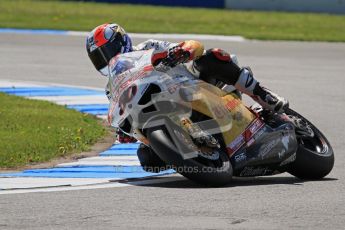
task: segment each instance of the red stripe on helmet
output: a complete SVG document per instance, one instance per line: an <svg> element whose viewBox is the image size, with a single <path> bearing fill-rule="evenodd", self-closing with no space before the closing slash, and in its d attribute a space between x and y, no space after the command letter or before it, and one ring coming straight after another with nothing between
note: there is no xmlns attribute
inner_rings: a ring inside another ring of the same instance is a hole
<svg viewBox="0 0 345 230"><path fill-rule="evenodd" d="M109 24L105 24L98 26L95 31L94 34L94 39L95 45L97 45L99 47L107 43L108 41L105 37L105 32L104 34L105 29L108 25Z"/></svg>

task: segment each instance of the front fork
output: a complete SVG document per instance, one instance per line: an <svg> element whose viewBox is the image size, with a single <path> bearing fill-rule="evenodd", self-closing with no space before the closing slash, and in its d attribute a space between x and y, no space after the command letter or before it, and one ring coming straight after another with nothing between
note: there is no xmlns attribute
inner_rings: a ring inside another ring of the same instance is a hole
<svg viewBox="0 0 345 230"><path fill-rule="evenodd" d="M218 143L217 139L205 131L201 129L199 125L197 123L193 123L189 118L182 118L181 121L181 125L185 130L191 136L198 146L203 145L210 148L220 148L220 144Z"/></svg>

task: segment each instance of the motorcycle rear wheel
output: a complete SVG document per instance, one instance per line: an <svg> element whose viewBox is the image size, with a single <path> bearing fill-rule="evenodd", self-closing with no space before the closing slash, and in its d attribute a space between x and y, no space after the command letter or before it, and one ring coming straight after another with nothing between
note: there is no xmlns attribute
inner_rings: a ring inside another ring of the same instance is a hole
<svg viewBox="0 0 345 230"><path fill-rule="evenodd" d="M149 128L146 133L151 147L160 158L169 165L174 167L174 169L178 169L178 173L193 181L203 185L215 187L223 186L231 182L232 178L233 171L228 154L220 150L219 151L219 159L215 161L216 160L210 160L200 157L193 158L187 159L183 159L182 155L178 151L167 130L163 125L159 127ZM182 129L177 127L179 132L184 132ZM174 129L176 130L176 125Z"/></svg>
<svg viewBox="0 0 345 230"><path fill-rule="evenodd" d="M314 133L314 138L300 138L296 156L296 160L289 165L289 169L287 171L291 174L301 179L306 180L315 180L320 179L324 177L330 173L334 165L334 153L332 148L329 142L322 132L318 129L310 122L300 114L291 109L287 109L285 114L292 115L301 119L309 124Z"/></svg>

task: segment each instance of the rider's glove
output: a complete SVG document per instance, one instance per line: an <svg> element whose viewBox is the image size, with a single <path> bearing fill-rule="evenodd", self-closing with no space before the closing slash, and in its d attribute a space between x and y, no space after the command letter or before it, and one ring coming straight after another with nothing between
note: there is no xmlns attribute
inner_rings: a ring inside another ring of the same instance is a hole
<svg viewBox="0 0 345 230"><path fill-rule="evenodd" d="M178 65L178 64L185 63L190 57L190 52L186 50L185 50L179 45L178 45L169 49L165 58L163 58L161 63L166 66L168 66L172 68Z"/></svg>
<svg viewBox="0 0 345 230"><path fill-rule="evenodd" d="M129 136L121 131L119 128L116 132L117 140L120 143L134 143L138 141L134 138L130 136Z"/></svg>

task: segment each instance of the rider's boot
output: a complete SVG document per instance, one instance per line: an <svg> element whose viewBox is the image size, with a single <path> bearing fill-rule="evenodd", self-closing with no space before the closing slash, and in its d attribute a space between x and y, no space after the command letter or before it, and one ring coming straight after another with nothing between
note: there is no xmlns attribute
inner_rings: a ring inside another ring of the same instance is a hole
<svg viewBox="0 0 345 230"><path fill-rule="evenodd" d="M261 86L258 81L254 78L253 74L249 67L244 67L246 68L242 68L241 73L238 80L235 85L237 89L253 98L257 102L265 109L276 112L280 113L284 111L284 109L288 107L289 103L286 99Z"/></svg>
<svg viewBox="0 0 345 230"><path fill-rule="evenodd" d="M130 143L134 143L138 141L133 137L129 136L123 132L119 129L116 130L116 136L115 134L116 139L115 143L123 143L121 144Z"/></svg>

